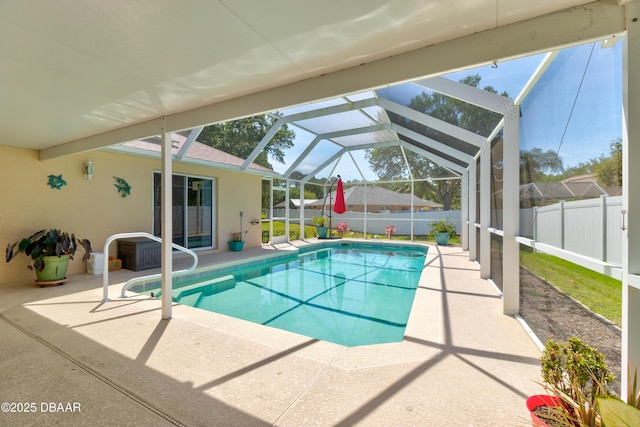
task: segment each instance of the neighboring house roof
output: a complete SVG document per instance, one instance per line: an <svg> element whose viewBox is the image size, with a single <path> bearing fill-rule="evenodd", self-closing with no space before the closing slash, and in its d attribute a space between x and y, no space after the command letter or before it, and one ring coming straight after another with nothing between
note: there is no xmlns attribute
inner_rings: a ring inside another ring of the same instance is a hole
<svg viewBox="0 0 640 427"><path fill-rule="evenodd" d="M618 196L622 195L622 186L613 186L604 188L600 186L597 182L596 177L594 173L588 173L590 174L579 175L565 179L561 182L570 183L582 182L587 183L594 183L604 190L609 196Z"/></svg>
<svg viewBox="0 0 640 427"><path fill-rule="evenodd" d="M587 173L589 174L578 175L567 178L561 181L566 183L571 182L594 182L596 181L594 173Z"/></svg>
<svg viewBox="0 0 640 427"><path fill-rule="evenodd" d="M611 186L613 187L609 187L605 188L605 191L611 196L619 196L623 195L622 188L622 186Z"/></svg>
<svg viewBox="0 0 640 427"><path fill-rule="evenodd" d="M194 141L184 157L218 164L228 166L235 166L239 167L243 165L245 160L197 141ZM121 145L135 149L156 152L161 152L161 142L159 137L144 138L146 139L131 141ZM172 143L172 154L176 155L188 138L178 133L171 133ZM274 172L270 169L254 163L253 163L248 167L254 170L268 172Z"/></svg>
<svg viewBox="0 0 640 427"><path fill-rule="evenodd" d="M301 199L290 199L290 202L289 207L299 209L301 203ZM305 199L304 203L305 207L317 201L317 199ZM284 208L286 205L286 201L284 201L280 203L274 206L274 207L279 208Z"/></svg>
<svg viewBox="0 0 640 427"><path fill-rule="evenodd" d="M399 193L377 186L366 186L366 199L367 205L396 206L411 206L411 201L413 198L413 206L417 208L425 207L434 208L441 208L442 205L432 201L424 200L414 195L403 193ZM344 189L345 203L347 206L352 205L364 205L365 199L365 186L354 186ZM310 204L312 206L322 206L325 199L320 199ZM335 190L330 195L332 201L335 201ZM327 197L327 205L329 202L329 197Z"/></svg>
<svg viewBox="0 0 640 427"><path fill-rule="evenodd" d="M595 198L601 195L608 195L608 193L594 181L580 181L574 182L571 181L567 182L537 182L520 185L520 194L521 198L530 198L550 200L580 198Z"/></svg>

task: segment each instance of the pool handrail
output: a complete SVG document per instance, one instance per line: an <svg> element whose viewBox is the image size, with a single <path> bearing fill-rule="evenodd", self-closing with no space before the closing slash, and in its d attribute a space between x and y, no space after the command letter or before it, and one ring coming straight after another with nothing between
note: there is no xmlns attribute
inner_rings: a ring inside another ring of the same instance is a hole
<svg viewBox="0 0 640 427"><path fill-rule="evenodd" d="M105 242L103 254L104 258L103 275L103 302L109 301L108 288L109 284L108 276L109 268L108 270L109 259L108 254L110 244L114 241L121 238L144 237L161 243L163 239L145 232L132 232L130 233L121 233L110 236ZM173 248L186 253L192 256L194 260L192 266L186 269L172 272L172 277L187 274L193 271L197 267L198 261L198 257L195 252L182 246L172 243ZM125 293L129 286L135 283L162 277L162 273L156 273L158 274L149 275L131 279L124 284L121 291L121 298L125 298L126 294Z"/></svg>

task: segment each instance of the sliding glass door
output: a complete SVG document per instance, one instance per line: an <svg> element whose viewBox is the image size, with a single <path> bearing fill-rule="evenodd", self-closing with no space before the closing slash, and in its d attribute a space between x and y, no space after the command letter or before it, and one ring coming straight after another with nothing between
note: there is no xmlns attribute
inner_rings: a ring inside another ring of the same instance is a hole
<svg viewBox="0 0 640 427"><path fill-rule="evenodd" d="M213 238L214 232L213 226L214 222L214 190L213 179L207 178L179 175L173 175L172 180L173 214L173 243L190 248L213 247L215 243ZM154 175L154 235L162 236L161 229L161 174L157 171Z"/></svg>

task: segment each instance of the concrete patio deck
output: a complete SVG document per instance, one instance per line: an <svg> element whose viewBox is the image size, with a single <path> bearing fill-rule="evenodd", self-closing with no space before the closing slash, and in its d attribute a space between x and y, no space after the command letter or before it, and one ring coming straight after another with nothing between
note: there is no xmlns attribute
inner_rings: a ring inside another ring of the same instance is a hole
<svg viewBox="0 0 640 427"><path fill-rule="evenodd" d="M121 284L138 273L123 270L110 273L110 302L102 303L102 276L74 275L63 286L40 288L26 284L0 289L0 401L15 404L7 408L22 412L7 412L4 402L0 425L75 425L300 426L496 426L530 425L524 399L538 391L540 351L516 319L502 314L502 302L491 285L480 277L477 267L458 246L430 246L403 342L350 348L176 304L170 321L161 320L160 301L141 296L119 299ZM277 249L248 249L241 253L202 254L201 263L209 264L286 249L285 245Z"/></svg>

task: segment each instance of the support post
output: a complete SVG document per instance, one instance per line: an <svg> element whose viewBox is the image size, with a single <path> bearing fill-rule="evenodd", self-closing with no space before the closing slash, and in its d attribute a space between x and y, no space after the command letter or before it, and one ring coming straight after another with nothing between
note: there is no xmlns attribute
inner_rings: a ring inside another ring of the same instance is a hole
<svg viewBox="0 0 640 427"><path fill-rule="evenodd" d="M491 236L489 231L491 216L491 181L492 179L490 142L486 142L481 149L480 164L480 222L481 226L480 231L480 251L481 261L480 270L481 278L488 279L491 275Z"/></svg>
<svg viewBox="0 0 640 427"><path fill-rule="evenodd" d="M626 4L626 22L627 34L623 41L623 122L622 126L623 142L623 208L626 212L623 245L622 316L622 347L621 376L622 383L621 396L626 396L630 385L628 379L629 367L633 373L636 368L640 369L640 278L640 193L632 189L631 184L640 182L640 170L637 166L640 161L640 94L640 82L637 77L640 72L640 1L631 1Z"/></svg>
<svg viewBox="0 0 640 427"><path fill-rule="evenodd" d="M519 233L520 213L519 182L520 149L519 106L513 105L511 109L505 113L504 118L505 124L503 136L504 140L503 147L503 251L503 313L510 315L519 314L520 282L520 273L519 244L516 239Z"/></svg>
<svg viewBox="0 0 640 427"><path fill-rule="evenodd" d="M558 221L560 228L559 238L560 238L559 246L561 249L565 249L565 201L560 199L558 206L559 207L558 214Z"/></svg>
<svg viewBox="0 0 640 427"><path fill-rule="evenodd" d="M469 249L469 205L470 207L469 198L469 169L467 169L461 178L461 242L463 250L468 251Z"/></svg>
<svg viewBox="0 0 640 427"><path fill-rule="evenodd" d="M607 205L608 199L606 195L601 195L600 198L601 224L600 222L601 231L600 236L602 244L600 249L601 253L600 260L606 263L607 259L607 241L608 237L607 226Z"/></svg>
<svg viewBox="0 0 640 427"><path fill-rule="evenodd" d="M162 121L161 138L162 142L161 149L161 228L162 238L161 249L162 253L161 262L162 282L161 280L162 296L162 319L166 320L172 318L172 239L173 235L172 218L172 152L171 135L167 131L166 117L162 117Z"/></svg>
<svg viewBox="0 0 640 427"><path fill-rule="evenodd" d="M299 237L301 241L305 239L305 227L306 223L305 220L305 209L304 186L304 182L300 182L300 197L299 201L300 201L299 213L300 233Z"/></svg>
<svg viewBox="0 0 640 427"><path fill-rule="evenodd" d="M469 261L477 261L477 236L475 224L477 217L477 170L476 161L474 160L469 166L468 178L469 188L469 223L468 227L469 239Z"/></svg>
<svg viewBox="0 0 640 427"><path fill-rule="evenodd" d="M289 243L290 229L290 192L289 194L290 186L290 182L287 178L285 181L285 241Z"/></svg>

